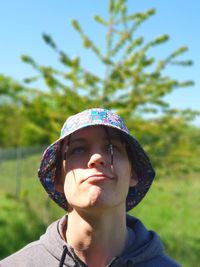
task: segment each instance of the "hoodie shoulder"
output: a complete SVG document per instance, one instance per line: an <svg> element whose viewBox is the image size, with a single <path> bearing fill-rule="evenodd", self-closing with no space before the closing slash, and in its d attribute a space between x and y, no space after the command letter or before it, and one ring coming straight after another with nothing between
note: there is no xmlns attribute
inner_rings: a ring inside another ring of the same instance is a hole
<svg viewBox="0 0 200 267"><path fill-rule="evenodd" d="M164 254L159 256L158 256L147 261L141 262L133 266L138 267L181 267L181 266L168 256Z"/></svg>
<svg viewBox="0 0 200 267"><path fill-rule="evenodd" d="M48 235L49 229L53 228L55 233L57 226L57 222L53 222L47 229L46 233L42 236L41 236L39 240L30 243L20 250L0 261L0 267L14 267L18 266L23 267L35 267L54 266L58 266L59 264L59 260L52 254L50 252L42 241L44 237L44 236Z"/></svg>
<svg viewBox="0 0 200 267"><path fill-rule="evenodd" d="M156 232L147 230L140 220L134 217L127 215L127 226L131 228L133 232L133 238L131 246L129 246L122 256L125 259L132 262L133 266L138 267L181 267L165 253L164 247L159 237Z"/></svg>
<svg viewBox="0 0 200 267"><path fill-rule="evenodd" d="M15 253L0 261L0 266L3 267L17 267L15 266L25 267L29 266L30 267L36 267L49 266L47 265L52 263L50 262L46 262L49 258L47 254L49 254L39 240L38 241L34 241Z"/></svg>

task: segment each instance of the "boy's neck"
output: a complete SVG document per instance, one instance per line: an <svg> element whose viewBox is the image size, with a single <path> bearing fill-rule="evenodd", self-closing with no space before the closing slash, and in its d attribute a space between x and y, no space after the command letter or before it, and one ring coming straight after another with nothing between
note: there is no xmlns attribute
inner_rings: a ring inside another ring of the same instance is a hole
<svg viewBox="0 0 200 267"><path fill-rule="evenodd" d="M101 214L100 216L89 216L85 214L80 214L74 210L69 213L66 234L65 234L67 242L74 250L77 256L88 266L103 267L107 265L115 256L119 256L123 251L127 243L128 238L128 234L126 224L126 214L117 213L114 214L109 212Z"/></svg>

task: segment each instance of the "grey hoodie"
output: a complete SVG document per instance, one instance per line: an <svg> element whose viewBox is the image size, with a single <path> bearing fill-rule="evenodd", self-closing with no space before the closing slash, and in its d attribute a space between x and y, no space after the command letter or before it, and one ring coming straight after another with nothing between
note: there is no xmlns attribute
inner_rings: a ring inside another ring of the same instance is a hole
<svg viewBox="0 0 200 267"><path fill-rule="evenodd" d="M55 267L59 267L63 266L76 267L86 266L76 255L62 237L61 233L62 225L67 221L67 216L64 217L50 225L45 234L41 236L39 240L31 243L19 251L1 261L0 262L0 267L48 267L46 266ZM162 244L158 236L155 232L147 230L139 220L131 216L127 215L127 226L131 235L128 246L120 256L113 258L113 259L108 266L113 267L181 267L166 255L165 255Z"/></svg>

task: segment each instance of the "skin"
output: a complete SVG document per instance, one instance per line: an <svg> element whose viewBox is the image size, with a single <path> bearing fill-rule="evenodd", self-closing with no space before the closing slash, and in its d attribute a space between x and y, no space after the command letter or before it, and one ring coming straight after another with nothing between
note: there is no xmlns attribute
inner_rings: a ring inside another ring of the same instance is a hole
<svg viewBox="0 0 200 267"><path fill-rule="evenodd" d="M126 223L126 214L125 203L129 187L137 185L137 180L127 155L125 145L121 140L119 133L116 129L112 129L108 128L109 134L109 139L104 127L100 126L93 126L78 131L72 134L69 140L65 139L62 152L63 163L61 173L61 179L57 185L60 190L63 190L69 204L68 223L66 227L64 235L68 244L72 247L79 258L89 266L104 267L116 256L121 254L126 245L128 237ZM113 145L113 164L111 164L110 140Z"/></svg>

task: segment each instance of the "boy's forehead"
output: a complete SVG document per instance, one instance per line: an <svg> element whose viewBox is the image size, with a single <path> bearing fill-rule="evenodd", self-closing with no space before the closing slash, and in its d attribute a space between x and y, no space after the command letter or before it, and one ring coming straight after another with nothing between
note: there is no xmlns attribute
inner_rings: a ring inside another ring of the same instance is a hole
<svg viewBox="0 0 200 267"><path fill-rule="evenodd" d="M82 139L89 137L91 135L96 135L97 139L99 137L107 138L109 134L109 138L120 138L120 134L119 130L109 127L99 125L97 126L92 126L86 127L82 129L78 130L72 134L71 133L70 139L71 141L76 139L79 138L84 138Z"/></svg>
<svg viewBox="0 0 200 267"><path fill-rule="evenodd" d="M98 138L110 140L109 139L121 140L119 141L122 142L122 135L119 130L115 129L116 128L107 127L103 125L99 125L97 126L89 126L76 131L64 139L62 143L62 152L64 152L67 145L68 145L75 142L84 142L91 139L92 136L92 140L97 140Z"/></svg>

